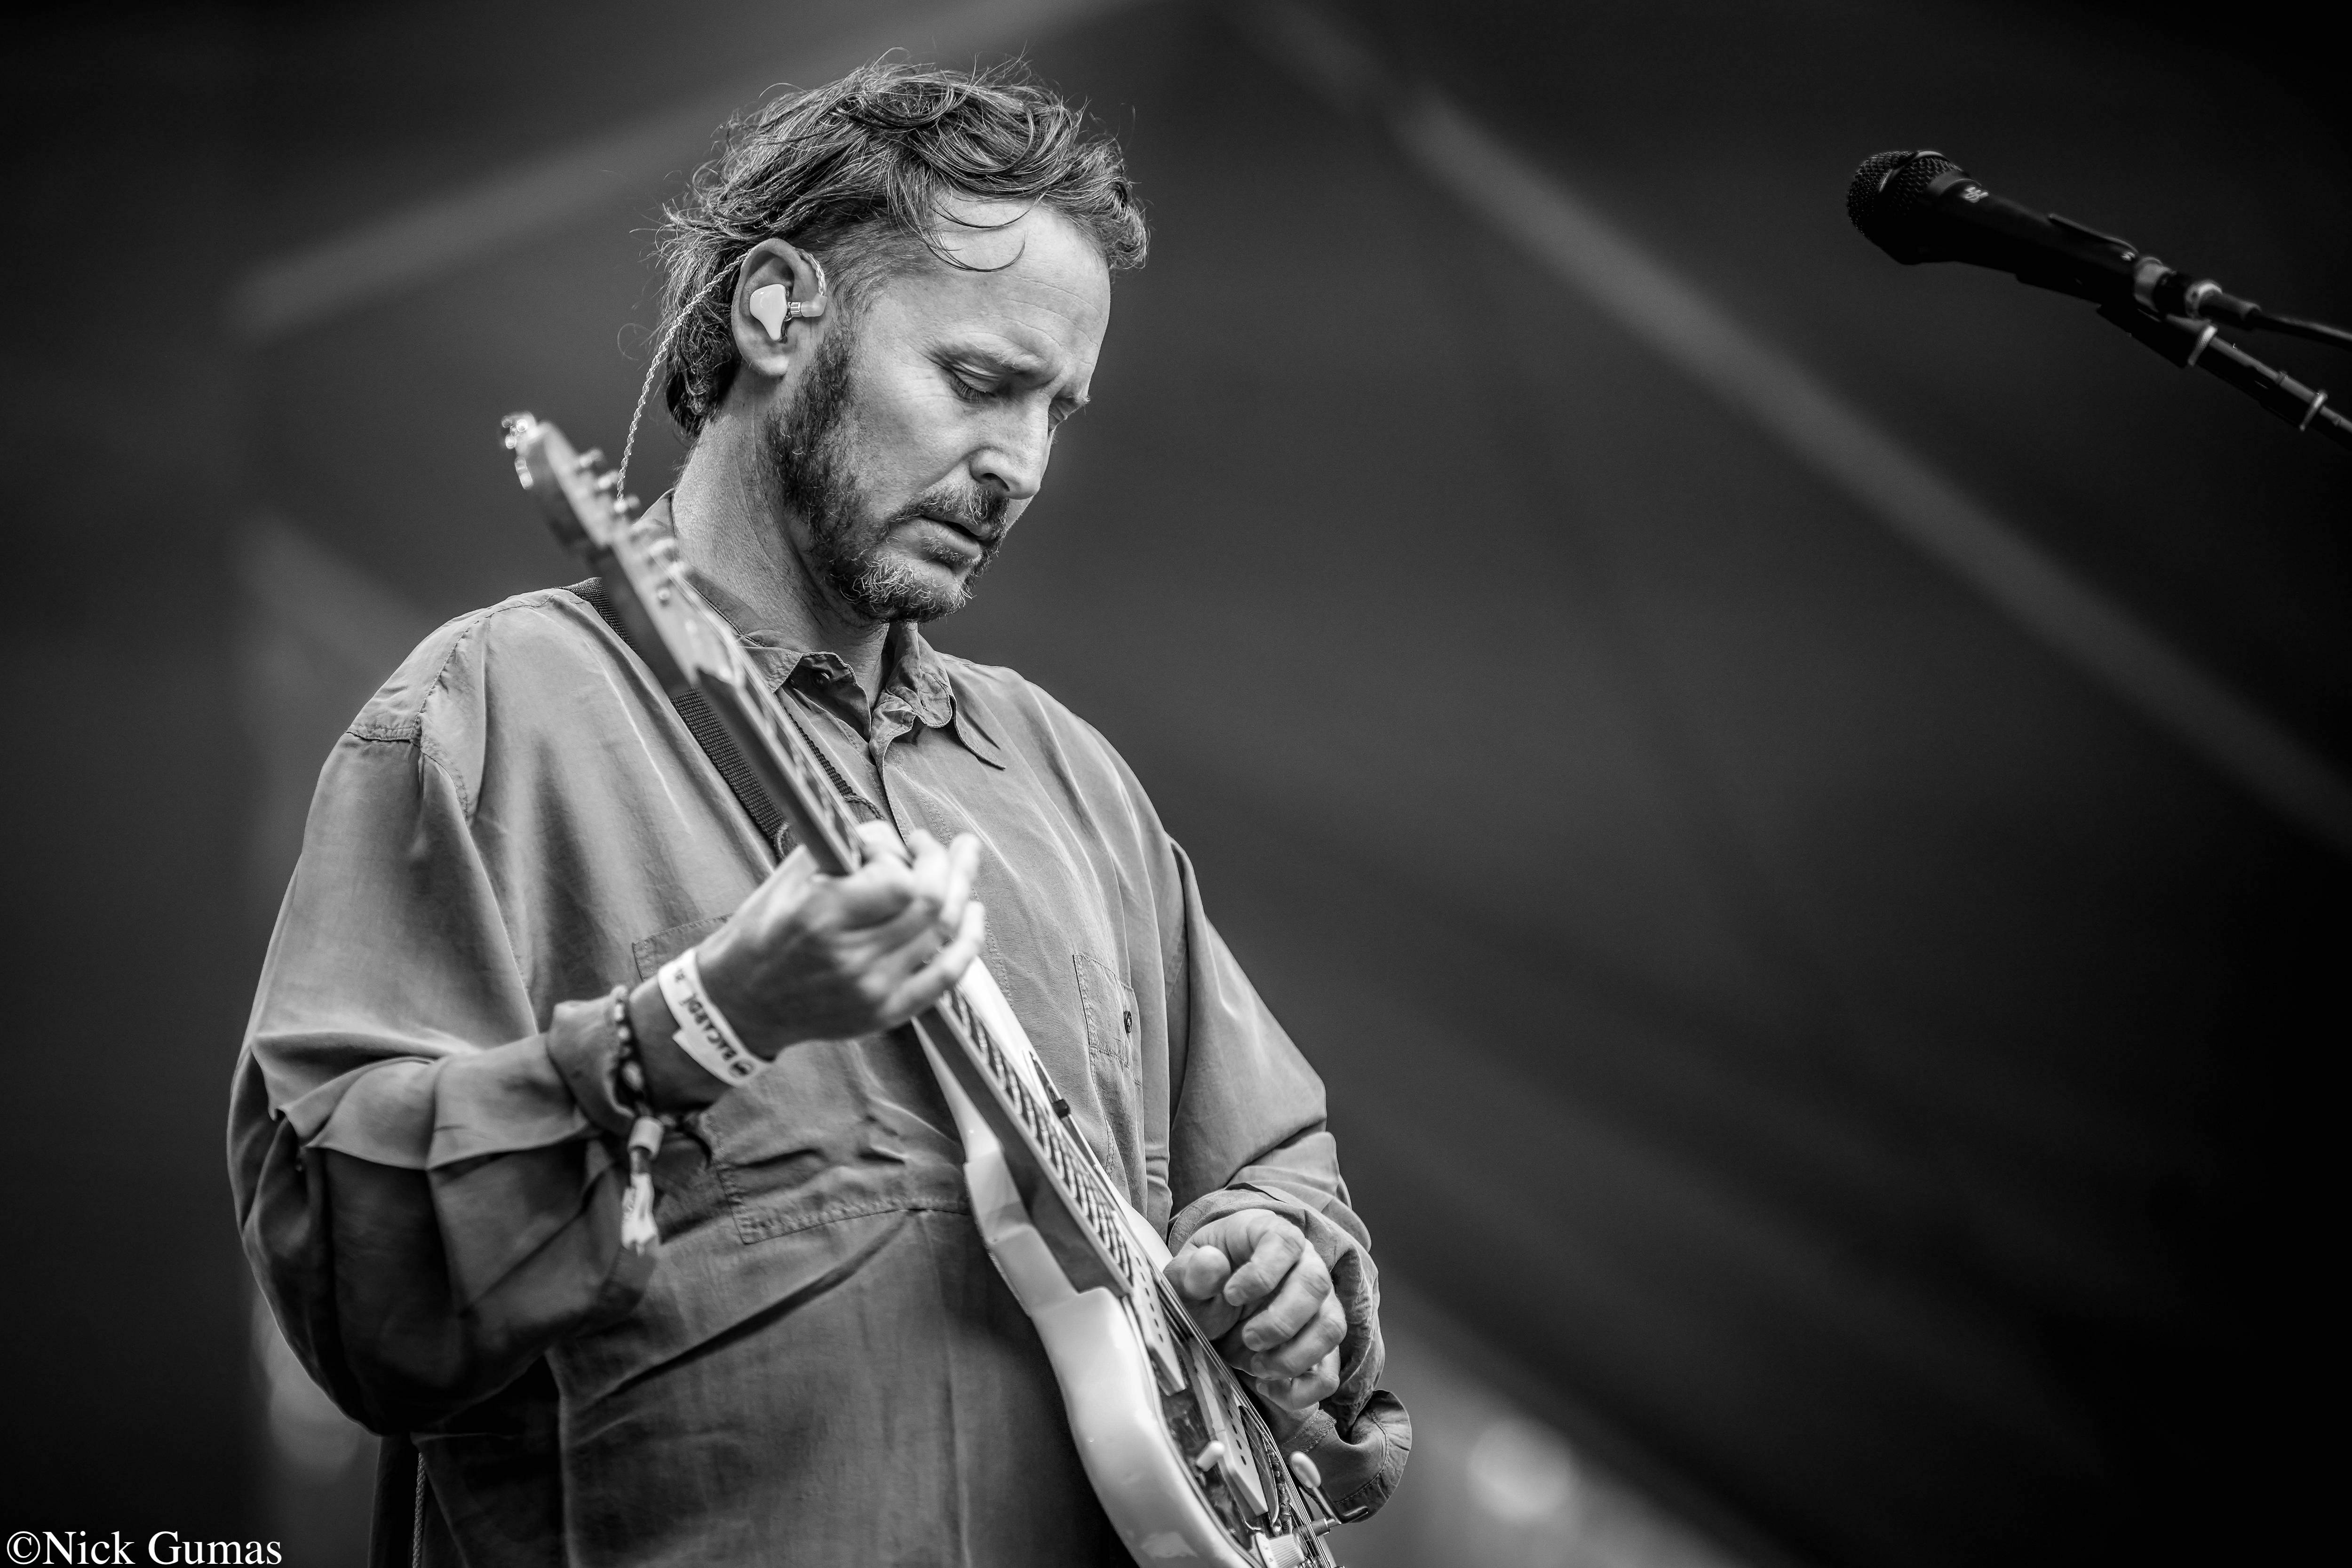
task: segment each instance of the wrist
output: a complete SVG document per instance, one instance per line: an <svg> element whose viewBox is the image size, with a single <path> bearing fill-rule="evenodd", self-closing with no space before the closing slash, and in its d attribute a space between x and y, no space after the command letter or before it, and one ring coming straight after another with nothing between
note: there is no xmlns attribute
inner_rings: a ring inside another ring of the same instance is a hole
<svg viewBox="0 0 2352 1568"><path fill-rule="evenodd" d="M648 979L634 988L627 1000L628 1015L638 1041L638 1055L650 1099L656 1110L676 1112L697 1111L715 1102L730 1086L714 1077L679 1047L676 1039L677 1023L656 981Z"/></svg>
<svg viewBox="0 0 2352 1568"><path fill-rule="evenodd" d="M737 1042L763 1062L772 1061L794 1039L780 1037L775 1021L757 993L758 965L745 962L740 951L727 942L728 932L724 930L696 948L697 973L703 1000L724 1019ZM677 1011L674 996L671 1010Z"/></svg>
<svg viewBox="0 0 2352 1568"><path fill-rule="evenodd" d="M771 1058L748 1047L718 1002L704 986L698 949L690 948L659 967L655 978L675 1024L674 1038L677 1047L719 1081L730 1087L754 1076Z"/></svg>

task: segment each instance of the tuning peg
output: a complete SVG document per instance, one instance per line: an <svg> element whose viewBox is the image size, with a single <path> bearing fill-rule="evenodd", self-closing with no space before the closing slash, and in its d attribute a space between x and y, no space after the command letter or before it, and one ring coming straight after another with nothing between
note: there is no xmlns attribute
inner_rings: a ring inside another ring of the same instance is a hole
<svg viewBox="0 0 2352 1568"><path fill-rule="evenodd" d="M617 510L625 516L635 516L642 505L640 499L633 495L626 495L619 498L615 504Z"/></svg>
<svg viewBox="0 0 2352 1568"><path fill-rule="evenodd" d="M617 495L624 481L623 477L616 471L608 470L596 477L593 482L594 488L609 494Z"/></svg>
<svg viewBox="0 0 2352 1568"><path fill-rule="evenodd" d="M593 468L603 462L604 455L601 448L592 447L577 455L581 467Z"/></svg>
<svg viewBox="0 0 2352 1568"><path fill-rule="evenodd" d="M509 450L516 450L537 425L536 417L527 412L519 412L504 416L501 420L504 442Z"/></svg>

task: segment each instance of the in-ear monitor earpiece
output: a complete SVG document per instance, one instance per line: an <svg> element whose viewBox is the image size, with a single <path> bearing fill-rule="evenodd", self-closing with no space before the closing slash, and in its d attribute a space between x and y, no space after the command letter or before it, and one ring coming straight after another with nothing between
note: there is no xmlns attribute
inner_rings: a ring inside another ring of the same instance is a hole
<svg viewBox="0 0 2352 1568"><path fill-rule="evenodd" d="M752 290L746 301L746 307L751 315L762 324L771 337L781 339L784 322L794 318L812 318L823 312L825 307L825 283L822 267L810 258L810 264L817 272L818 287L815 298L804 302L790 300L788 285L779 283L765 284Z"/></svg>
<svg viewBox="0 0 2352 1568"><path fill-rule="evenodd" d="M785 285L772 283L753 289L747 300L747 309L763 326L772 338L781 338L784 321L793 313Z"/></svg>

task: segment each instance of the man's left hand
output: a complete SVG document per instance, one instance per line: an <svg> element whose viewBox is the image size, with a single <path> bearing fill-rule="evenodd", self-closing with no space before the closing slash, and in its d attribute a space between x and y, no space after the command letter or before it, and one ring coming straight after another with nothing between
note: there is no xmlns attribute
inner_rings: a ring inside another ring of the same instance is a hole
<svg viewBox="0 0 2352 1568"><path fill-rule="evenodd" d="M1202 1225L1168 1265L1165 1275L1200 1326L1233 1366L1248 1375L1262 1399L1294 1412L1305 1412L1339 1387L1339 1350L1346 1331L1345 1317L1327 1268L1294 1223L1270 1211L1252 1208Z"/></svg>

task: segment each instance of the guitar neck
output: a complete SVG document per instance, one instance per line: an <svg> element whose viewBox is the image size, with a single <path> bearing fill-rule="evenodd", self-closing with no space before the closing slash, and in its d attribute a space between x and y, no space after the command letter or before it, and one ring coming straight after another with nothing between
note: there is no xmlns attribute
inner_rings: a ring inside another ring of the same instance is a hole
<svg viewBox="0 0 2352 1568"><path fill-rule="evenodd" d="M987 1170L992 1189L1009 1174L1031 1224L1076 1291L1103 1288L1123 1300L1165 1398L1188 1397L1192 1414L1163 1430L1192 1434L1191 1465L1223 1476L1218 1506L1229 1542L1256 1542L1251 1561L1331 1563L1317 1538L1337 1521L1310 1479L1295 1481L1263 1416L1158 1271L1158 1242L1076 1131L1070 1111L987 971L977 964L910 1025L941 1079L975 1171ZM563 544L583 554L601 575L626 637L674 700L698 697L729 736L749 778L727 781L747 805L764 796L824 873L849 875L873 854L830 767L751 667L731 627L702 598L687 574L671 533L645 518L596 452L576 452L558 429L523 413L503 422L518 477ZM991 1136L1002 1156L1002 1173L986 1147ZM1196 1500L1210 1494L1188 1481Z"/></svg>
<svg viewBox="0 0 2352 1568"><path fill-rule="evenodd" d="M864 864L871 853L855 816L808 739L767 689L729 625L695 588L669 531L643 517L594 453L577 453L554 427L524 414L504 422L519 479L536 497L557 536L596 568L630 642L675 700L698 696L728 733L757 794L766 797L824 874L847 875ZM1156 1271L1139 1253L1124 1221L1126 1207L1069 1122L1067 1103L1050 1089L1025 1041L998 1039L958 988L912 1022L1003 1147L1014 1183L1046 1243L1078 1289L1102 1285L1134 1303L1157 1347L1166 1346Z"/></svg>

